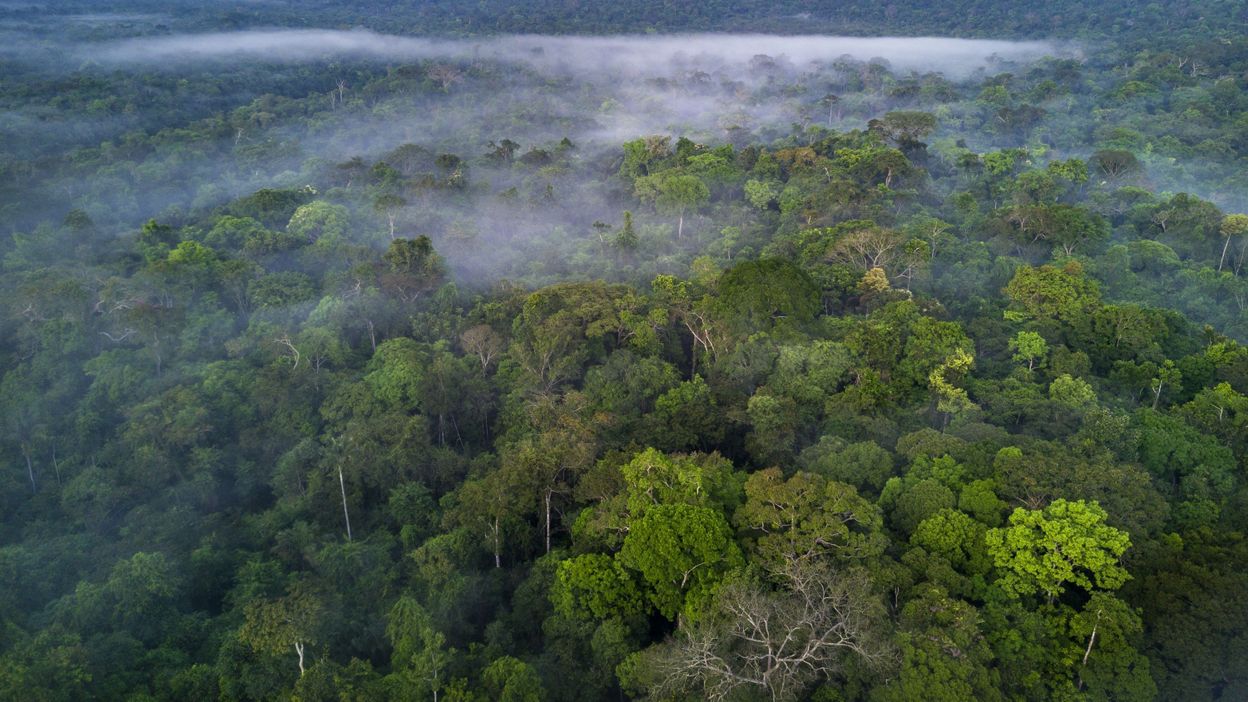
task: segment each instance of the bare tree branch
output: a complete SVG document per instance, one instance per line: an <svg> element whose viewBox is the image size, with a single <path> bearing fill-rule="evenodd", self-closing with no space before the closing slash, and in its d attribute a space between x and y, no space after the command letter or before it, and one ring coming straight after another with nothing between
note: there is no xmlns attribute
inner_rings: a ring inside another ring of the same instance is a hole
<svg viewBox="0 0 1248 702"><path fill-rule="evenodd" d="M838 573L816 563L793 561L779 575L783 588L774 591L759 584L738 581L727 583L718 595L715 613L694 625L684 625L670 641L654 649L650 663L659 675L649 691L657 697L700 691L707 700L725 700L744 692L751 698L794 700L813 685L836 674L847 656L859 656L872 666L889 663L892 654L877 634L876 618L882 607L871 592L867 578L861 571Z"/></svg>

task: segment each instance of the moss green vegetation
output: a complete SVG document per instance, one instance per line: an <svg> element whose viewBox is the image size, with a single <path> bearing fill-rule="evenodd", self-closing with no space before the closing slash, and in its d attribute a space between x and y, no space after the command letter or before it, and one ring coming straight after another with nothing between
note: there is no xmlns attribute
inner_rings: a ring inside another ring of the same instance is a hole
<svg viewBox="0 0 1248 702"><path fill-rule="evenodd" d="M441 1L379 11L311 2L298 22L278 3L187 14L176 30L343 23L473 36L501 30L818 29L840 21L847 31L1086 39L1075 55L988 62L954 76L843 56L801 65L776 55L600 76L493 57L319 58L289 62L44 66L4 53L0 162L0 556L0 699L43 700L969 700L1243 700L1248 689L1248 152L1248 40L1239 3L1061 3L1023 12L1010 3L964 3L957 15L922 4L704 3L684 15L634 2L586 2L560 12L499 0L463 9ZM170 27L136 14L120 33L155 37ZM44 24L24 40L47 52L53 29ZM12 22L43 16L15 6L0 10Z"/></svg>

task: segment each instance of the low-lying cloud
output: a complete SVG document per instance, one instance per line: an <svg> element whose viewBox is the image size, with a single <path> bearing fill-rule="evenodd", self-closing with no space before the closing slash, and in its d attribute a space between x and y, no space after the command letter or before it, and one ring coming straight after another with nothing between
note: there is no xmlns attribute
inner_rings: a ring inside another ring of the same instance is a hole
<svg viewBox="0 0 1248 702"><path fill-rule="evenodd" d="M356 156L375 161L405 142L464 157L473 189L469 204L461 203L462 193L414 195L406 211L411 231L429 234L463 280L486 281L513 274L534 261L549 261L559 232L590 232L594 221L618 223L624 204L596 173L611 172L622 141L653 134L679 135L704 143L769 141L792 134L815 122L840 129L860 128L873 116L912 105L907 98L861 87L874 71L864 61L886 60L893 75L941 73L955 79L985 68L993 72L1066 50L1051 43L949 39L709 34L610 37L518 35L465 40L393 36L368 31L275 30L172 35L82 43L64 53L65 63L132 71L215 72L228 76L240 66L311 63L325 65L317 118L240 124L224 141L201 144L204 156L188 158L185 149L169 148L145 156L132 184L119 172L113 180L93 178L85 189L71 177L55 185L95 219L121 232L160 212L199 211L262 187L299 187L315 176L304 169L313 157L323 163L341 163ZM368 94L359 76L343 66L419 61L454 64L418 73L440 85ZM565 137L576 147L560 168L494 166L483 156L505 138L521 145L517 157L531 149L554 152ZM0 122L13 135L37 133L40 127L12 115ZM820 97L844 90L847 98L831 113Z"/></svg>
<svg viewBox="0 0 1248 702"><path fill-rule="evenodd" d="M450 40L388 35L362 30L276 30L197 34L124 40L86 47L80 51L83 57L106 63L135 63L147 65L171 65L208 60L294 62L339 58L385 60L482 59L530 65L538 69L582 73L590 71L650 73L675 66L702 67L745 63L757 55L782 56L799 66L816 61L831 61L846 55L861 59L883 58L899 70L939 71L951 75L965 74L994 60L1024 61L1059 52L1057 45L1042 41L1023 42L922 37L916 38L758 35L754 34L687 34L683 35L584 37L525 35L500 36L475 40Z"/></svg>

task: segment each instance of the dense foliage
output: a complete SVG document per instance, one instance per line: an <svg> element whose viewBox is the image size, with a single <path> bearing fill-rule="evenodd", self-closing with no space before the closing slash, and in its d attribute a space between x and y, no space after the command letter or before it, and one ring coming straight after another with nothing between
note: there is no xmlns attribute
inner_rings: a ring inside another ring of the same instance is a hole
<svg viewBox="0 0 1248 702"><path fill-rule="evenodd" d="M0 202L10 236L0 246L0 699L590 700L1240 700L1248 694L1248 214L1248 47L1237 2L1144 6L1068 3L1028 16L1011 3L967 3L958 14L924 12L925 2L791 9L855 21L854 31L1111 35L1121 42L1029 62L997 61L955 77L847 57L800 66L780 56L638 77L569 75L490 60L321 60L180 67L49 66L4 53ZM708 3L690 10L619 1L521 14L514 2L398 6L387 22L429 21L428 31L769 28L781 21L754 3ZM255 20L294 25L278 3L204 12L183 21L227 29ZM302 11L319 25L383 14L309 4ZM140 15L91 19L111 27L158 35L169 28ZM1163 17L1176 32L1148 45ZM640 118L662 113L668 131Z"/></svg>

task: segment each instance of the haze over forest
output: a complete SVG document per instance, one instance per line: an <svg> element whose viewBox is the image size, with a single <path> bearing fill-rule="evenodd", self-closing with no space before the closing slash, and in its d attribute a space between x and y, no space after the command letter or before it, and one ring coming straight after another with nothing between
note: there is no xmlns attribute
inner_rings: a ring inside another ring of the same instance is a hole
<svg viewBox="0 0 1248 702"><path fill-rule="evenodd" d="M161 2L0 2L0 700L453 700L1241 700L1248 685L1248 6L1219 0L1156 3L714 0L688 8L641 0L529 2Z"/></svg>

